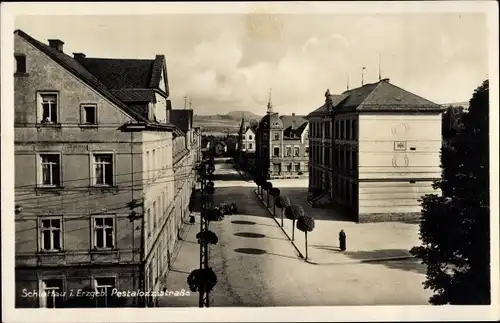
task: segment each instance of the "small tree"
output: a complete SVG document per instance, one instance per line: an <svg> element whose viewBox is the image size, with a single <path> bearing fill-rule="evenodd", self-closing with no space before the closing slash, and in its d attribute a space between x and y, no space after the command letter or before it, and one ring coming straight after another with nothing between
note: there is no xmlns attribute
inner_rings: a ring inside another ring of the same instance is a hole
<svg viewBox="0 0 500 323"><path fill-rule="evenodd" d="M278 188L274 188L274 187L270 189L270 195L274 198L273 201L273 216L275 216L276 202L276 198L280 196L280 190Z"/></svg>
<svg viewBox="0 0 500 323"><path fill-rule="evenodd" d="M282 228L284 224L283 221L284 212L285 208L291 205L290 199L286 196L278 196L275 201L276 206L281 209L281 226Z"/></svg>
<svg viewBox="0 0 500 323"><path fill-rule="evenodd" d="M270 191L273 187L272 183L268 181L266 181L263 186L266 192L266 194L267 204L265 205L269 206L269 193Z"/></svg>
<svg viewBox="0 0 500 323"><path fill-rule="evenodd" d="M293 204L291 205L286 207L285 210L285 216L289 219L293 221L292 230L292 239L290 240L294 241L295 222L305 214L304 209L299 205Z"/></svg>
<svg viewBox="0 0 500 323"><path fill-rule="evenodd" d="M297 224L297 229L305 233L305 247L306 253L305 258L307 261L308 257L308 248L307 237L307 233L313 231L315 224L314 218L306 215L299 218L298 217Z"/></svg>

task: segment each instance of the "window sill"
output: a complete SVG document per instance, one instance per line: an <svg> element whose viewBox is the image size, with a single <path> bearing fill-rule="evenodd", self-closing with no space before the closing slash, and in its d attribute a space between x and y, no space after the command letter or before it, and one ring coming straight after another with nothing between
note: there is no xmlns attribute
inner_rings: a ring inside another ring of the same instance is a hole
<svg viewBox="0 0 500 323"><path fill-rule="evenodd" d="M37 252L37 255L42 256L46 255L53 256L61 256L65 255L65 251L61 250L41 250Z"/></svg>
<svg viewBox="0 0 500 323"><path fill-rule="evenodd" d="M48 193L62 194L62 191L64 191L64 187L58 186L57 187L53 186L39 186L35 188L37 194L40 193Z"/></svg>
<svg viewBox="0 0 500 323"><path fill-rule="evenodd" d="M60 123L38 123L37 122L36 127L39 130L37 131L41 131L42 128L54 128L60 131L60 130L62 126Z"/></svg>
<svg viewBox="0 0 500 323"><path fill-rule="evenodd" d="M101 192L112 192L116 194L119 190L118 186L108 185L92 185L94 186L89 186L89 191L92 192L100 191Z"/></svg>
<svg viewBox="0 0 500 323"><path fill-rule="evenodd" d="M98 125L96 124L90 124L84 123L86 124L79 124L79 127L83 129L97 129L98 127Z"/></svg>
<svg viewBox="0 0 500 323"><path fill-rule="evenodd" d="M116 253L118 252L117 248L113 247L114 248L99 248L95 247L89 251L91 252L89 253L94 254L103 254Z"/></svg>
<svg viewBox="0 0 500 323"><path fill-rule="evenodd" d="M17 72L18 73L14 73L14 77L27 77L31 74L28 73L25 73Z"/></svg>

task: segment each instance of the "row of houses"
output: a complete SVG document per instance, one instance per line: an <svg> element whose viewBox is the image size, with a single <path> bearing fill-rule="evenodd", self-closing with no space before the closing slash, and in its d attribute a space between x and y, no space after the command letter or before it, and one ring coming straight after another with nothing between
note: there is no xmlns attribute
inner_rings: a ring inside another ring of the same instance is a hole
<svg viewBox="0 0 500 323"><path fill-rule="evenodd" d="M89 290L101 292L103 297L87 299L91 306L114 306L111 290L158 291L168 286L165 279L170 267L180 228L188 215L189 201L196 182L194 167L200 159L201 130L193 126L193 111L189 109L174 109L171 104L166 59L162 54L150 59L125 59L91 58L82 53L68 54L64 52L64 41L49 39L48 44L42 43L19 29L14 34L16 72L14 76L15 114L15 265L16 307L56 307L85 301L79 291ZM138 293L132 297L120 298L121 306L155 306L155 298Z"/></svg>
<svg viewBox="0 0 500 323"><path fill-rule="evenodd" d="M389 79L382 79L377 82L367 84L336 95L326 91L324 104L306 116L283 115L273 112L273 106L270 99L267 108L267 114L256 124L242 122L240 129L240 143L248 148L255 146L256 161L260 164L260 175L270 179L298 177L303 174L308 174L310 204L327 204L341 209L353 219L360 222L371 221L417 219L421 208L419 200L425 194L437 193L431 184L441 177L440 154L442 143L442 116L443 108L439 105L390 83Z"/></svg>

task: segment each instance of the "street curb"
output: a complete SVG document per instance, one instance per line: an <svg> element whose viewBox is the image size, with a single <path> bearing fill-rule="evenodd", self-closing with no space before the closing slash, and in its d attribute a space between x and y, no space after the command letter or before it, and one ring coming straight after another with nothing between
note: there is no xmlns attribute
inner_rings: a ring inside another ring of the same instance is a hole
<svg viewBox="0 0 500 323"><path fill-rule="evenodd" d="M306 262L313 264L315 263L310 260L306 260L303 258L305 258L299 249L291 239L287 232L284 229L277 220L274 215L269 209L267 205L265 203L261 198L256 189L254 192L257 197L262 203L270 214L271 216L278 226L288 239L296 250L299 256L297 257L301 259L302 259Z"/></svg>
<svg viewBox="0 0 500 323"><path fill-rule="evenodd" d="M399 260L416 259L414 256L404 256L390 257L376 258L355 260L339 261L327 263L320 262L316 262L310 259L303 259L305 258L299 249L296 245L294 241L292 241L290 237L274 216L272 212L267 206L256 190L253 191L257 197L262 203L268 211L278 226L286 236L298 253L299 254L299 258L303 260L307 263L315 265L332 265L343 264L366 263L373 263L387 261Z"/></svg>
<svg viewBox="0 0 500 323"><path fill-rule="evenodd" d="M247 174L243 172L242 174L242 172L236 165L233 161L233 167L245 181L249 181L249 180L246 175Z"/></svg>

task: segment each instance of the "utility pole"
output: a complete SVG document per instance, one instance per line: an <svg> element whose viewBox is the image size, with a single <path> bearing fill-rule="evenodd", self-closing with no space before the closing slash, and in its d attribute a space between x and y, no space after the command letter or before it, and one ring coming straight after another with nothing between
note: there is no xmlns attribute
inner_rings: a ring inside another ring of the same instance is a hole
<svg viewBox="0 0 500 323"><path fill-rule="evenodd" d="M211 186L209 183L213 183L208 178L213 172L213 165L211 160L209 161L202 161L200 165L201 195L200 234L209 231L209 218L208 211L213 208L213 203L212 199L213 195L209 191ZM208 259L209 261L209 243L206 241L200 241L199 266L200 271L202 271L210 269ZM199 289L199 307L210 307L210 291L205 288L205 286L201 286Z"/></svg>

